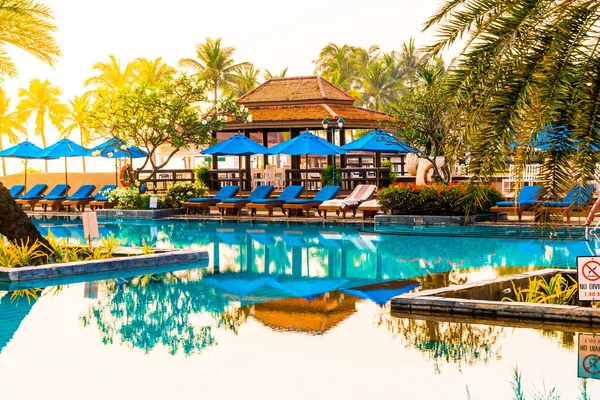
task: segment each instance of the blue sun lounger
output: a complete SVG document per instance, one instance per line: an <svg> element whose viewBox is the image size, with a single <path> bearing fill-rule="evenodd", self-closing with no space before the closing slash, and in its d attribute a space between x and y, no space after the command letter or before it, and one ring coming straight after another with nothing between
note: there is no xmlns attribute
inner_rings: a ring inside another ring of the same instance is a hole
<svg viewBox="0 0 600 400"><path fill-rule="evenodd" d="M523 186L520 191L517 197L514 201L505 201L497 202L495 206L490 208L490 212L494 214L494 220L497 221L497 213L502 212L516 212L518 216L518 221L521 222L523 212L533 208L536 204L540 202L542 186Z"/></svg>
<svg viewBox="0 0 600 400"><path fill-rule="evenodd" d="M10 188L10 193L11 197L15 198L15 199L19 197L19 195L21 195L25 189L25 186L23 185L15 185Z"/></svg>
<svg viewBox="0 0 600 400"><path fill-rule="evenodd" d="M293 199L287 200L283 207L284 214L287 209L287 217L291 217L292 210L300 211L304 211L306 217L308 218L311 209L316 208L319 215L321 214L317 207L325 201L333 199L337 194L341 188L340 186L325 186L311 199Z"/></svg>
<svg viewBox="0 0 600 400"><path fill-rule="evenodd" d="M95 185L87 184L81 186L73 195L69 196L58 196L51 198L47 196L42 200L39 203L43 208L46 212L47 208L49 204L53 210L57 211L62 210L63 206L66 201L75 200L84 200L89 199L90 201L93 199L91 196L96 187ZM70 205L69 210L70 212Z"/></svg>
<svg viewBox="0 0 600 400"><path fill-rule="evenodd" d="M34 209L36 204L40 201L47 198L51 199L57 197L64 196L68 189L69 189L69 185L63 184L58 184L45 196L38 195L36 196L29 196L27 194L19 198L16 202L21 206L26 204L30 205L32 211ZM47 189L47 185L45 185Z"/></svg>
<svg viewBox="0 0 600 400"><path fill-rule="evenodd" d="M567 222L570 222L571 214L575 211L579 211L583 212L587 210L591 207L589 204L592 199L594 191L594 185L587 185L582 188L580 186L576 185L566 194L562 201L546 201L541 203L540 211L557 211L562 215L567 217Z"/></svg>
<svg viewBox="0 0 600 400"><path fill-rule="evenodd" d="M216 193L214 197L210 198L191 198L187 201L181 204L184 207L186 207L186 214L189 215L192 208L198 208L202 209L204 215L210 213L210 206L213 206L228 198L232 198L236 195L239 190L239 186L235 185L229 185L223 187Z"/></svg>
<svg viewBox="0 0 600 400"><path fill-rule="evenodd" d="M110 192L117 189L117 185L105 185L94 195L92 200L88 203L91 210L103 208L111 208L115 206L117 202L110 202L108 198ZM82 210L83 212L85 208L85 204L79 204L83 207ZM66 203L65 201L65 205L69 205Z"/></svg>
<svg viewBox="0 0 600 400"><path fill-rule="evenodd" d="M285 204L287 200L296 199L304 191L304 186L300 185L292 185L285 188L277 198L273 199L257 199L246 205L246 208L250 209L251 216L255 216L257 209L266 209L268 212L268 216L272 217L274 207L281 207Z"/></svg>
<svg viewBox="0 0 600 400"><path fill-rule="evenodd" d="M239 215L239 211L244 208L248 204L260 200L268 198L268 197L274 189L274 186L270 185L262 185L255 188L249 196L245 198L229 198L223 199L220 203L216 204L218 208L221 215L224 215L226 209L231 209L233 215Z"/></svg>

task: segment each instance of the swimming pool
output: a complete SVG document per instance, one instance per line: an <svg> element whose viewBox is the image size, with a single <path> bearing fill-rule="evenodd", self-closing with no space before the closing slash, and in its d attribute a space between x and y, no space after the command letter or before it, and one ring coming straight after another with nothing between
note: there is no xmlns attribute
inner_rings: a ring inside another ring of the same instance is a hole
<svg viewBox="0 0 600 400"><path fill-rule="evenodd" d="M210 252L210 267L157 275L44 288L40 299L29 304L26 298L0 292L0 374L4 377L0 398L19 399L163 399L177 396L228 399L513 399L514 367L519 368L526 397L556 389L563 399L578 399L583 381L577 377L577 330L567 327L549 331L501 326L489 321L477 323L451 322L389 315L388 298L402 292L488 278L544 266L572 266L576 255L590 254L588 248L578 241L548 241L487 238L377 235L360 232L353 226L224 223L180 220L146 221L102 221L101 231L139 245L144 238L160 247L201 248ZM40 229L75 240L83 239L79 220L50 219L34 221ZM586 390L592 397L600 394L599 382L588 379Z"/></svg>

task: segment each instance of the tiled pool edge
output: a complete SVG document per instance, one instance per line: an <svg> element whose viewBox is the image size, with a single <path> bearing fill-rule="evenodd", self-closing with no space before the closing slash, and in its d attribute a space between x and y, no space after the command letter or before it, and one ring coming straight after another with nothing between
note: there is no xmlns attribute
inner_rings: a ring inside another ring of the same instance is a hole
<svg viewBox="0 0 600 400"><path fill-rule="evenodd" d="M103 260L94 260L88 261L57 264L50 264L32 267L12 268L0 268L0 281L9 282L16 282L30 280L48 279L74 275L81 275L105 272L137 269L163 265L203 261L208 259L208 254L206 251L184 250L165 253L135 256L121 257Z"/></svg>
<svg viewBox="0 0 600 400"><path fill-rule="evenodd" d="M419 292L406 294L392 298L391 303L391 312L423 312L435 314L454 314L469 315L475 317L490 317L495 318L543 320L557 322L561 321L594 324L600 324L600 310L586 307L497 301L464 299L444 296L451 293L469 289L485 288L492 284L501 283L508 283L514 280L560 272L573 274L573 270L563 269L545 269L537 271L512 275L496 279L492 279Z"/></svg>
<svg viewBox="0 0 600 400"><path fill-rule="evenodd" d="M376 225L388 225L392 224L409 225L468 225L483 222L494 221L494 214L484 214L467 216L439 216L417 215L384 215L375 215L374 220ZM498 213L497 220L502 221L507 221L507 213Z"/></svg>
<svg viewBox="0 0 600 400"><path fill-rule="evenodd" d="M153 219L166 218L185 214L185 208L175 208L171 209L162 209L140 210L103 209L96 210L97 217L100 218L112 219L117 218L124 219L128 218L137 219Z"/></svg>

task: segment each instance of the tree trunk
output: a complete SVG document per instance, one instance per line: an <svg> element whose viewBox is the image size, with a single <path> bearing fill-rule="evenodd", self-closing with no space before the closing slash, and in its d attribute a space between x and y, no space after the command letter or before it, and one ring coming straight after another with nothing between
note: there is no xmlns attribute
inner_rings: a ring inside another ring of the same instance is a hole
<svg viewBox="0 0 600 400"><path fill-rule="evenodd" d="M6 176L6 169L5 160L3 156L2 159L2 166L3 176ZM0 151L4 150L3 149L3 146L1 136L0 138Z"/></svg>
<svg viewBox="0 0 600 400"><path fill-rule="evenodd" d="M80 143L83 147L84 145L84 140L83 129L81 125L79 125L80 133ZM86 166L85 157L82 157L82 161L83 171L84 175L86 172Z"/></svg>
<svg viewBox="0 0 600 400"><path fill-rule="evenodd" d="M36 241L40 242L47 247L39 249L50 255L50 247L48 242L31 222L26 214L20 208L10 194L9 190L0 182L0 234L6 236L9 241L20 244L28 241L30 245Z"/></svg>

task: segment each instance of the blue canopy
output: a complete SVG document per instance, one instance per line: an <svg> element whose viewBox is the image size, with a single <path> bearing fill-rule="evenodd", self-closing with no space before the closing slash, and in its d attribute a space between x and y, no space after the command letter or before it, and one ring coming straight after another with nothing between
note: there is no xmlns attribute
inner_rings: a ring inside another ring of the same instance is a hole
<svg viewBox="0 0 600 400"><path fill-rule="evenodd" d="M419 151L412 148L407 144L399 140L389 133L381 129L377 129L368 133L364 136L356 140L341 147L341 149L351 151L364 151L390 153L416 153Z"/></svg>
<svg viewBox="0 0 600 400"><path fill-rule="evenodd" d="M14 146L4 150L0 152L0 157L11 157L25 159L37 159L41 157L39 156L43 150L32 143L28 141L24 141Z"/></svg>
<svg viewBox="0 0 600 400"><path fill-rule="evenodd" d="M322 139L310 132L303 132L297 137L279 144L269 149L269 154L304 155L312 154L313 155L322 155L322 156L338 154L346 154L345 150L341 149L337 146Z"/></svg>
<svg viewBox="0 0 600 400"><path fill-rule="evenodd" d="M565 147L572 150L583 150L581 144L581 140L575 138L572 133L567 127L560 125L555 125L549 124L539 131L534 139L532 147L538 150L545 151L561 151ZM590 146L589 150L594 151L600 151L600 146L592 143ZM519 142L515 142L510 145L513 150L519 145Z"/></svg>
<svg viewBox="0 0 600 400"><path fill-rule="evenodd" d="M64 157L71 157L86 156L89 150L74 142L70 140L65 138L60 140L56 143L42 150L38 158L47 159L54 159Z"/></svg>
<svg viewBox="0 0 600 400"><path fill-rule="evenodd" d="M97 156L107 158L143 158L149 154L135 146L129 146L122 140L115 138L111 138L105 142L89 150L87 156Z"/></svg>
<svg viewBox="0 0 600 400"><path fill-rule="evenodd" d="M257 154L269 154L269 149L255 142L242 134L237 134L228 139L215 145L201 151L201 154L223 156L247 156Z"/></svg>

